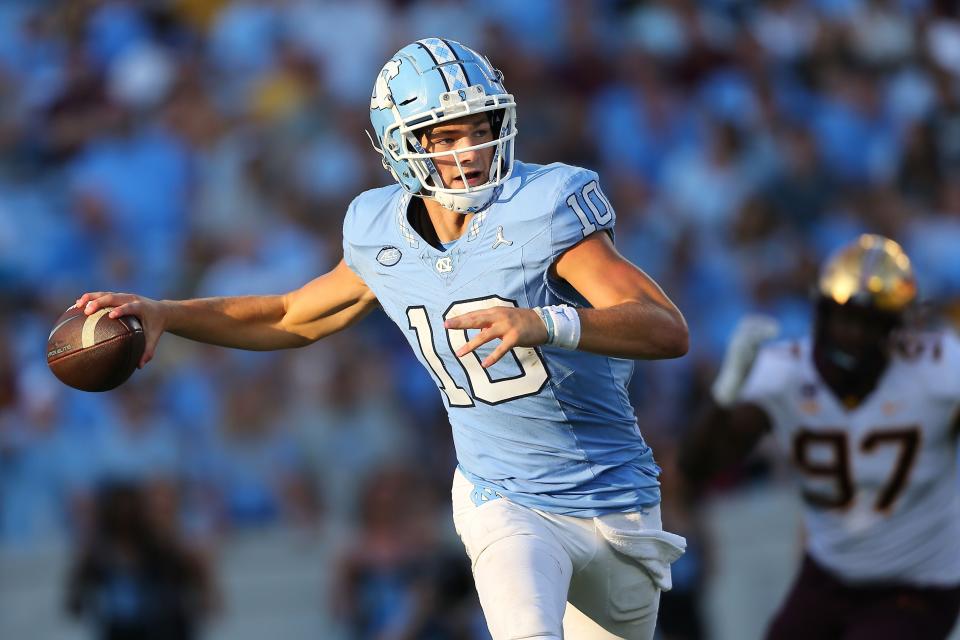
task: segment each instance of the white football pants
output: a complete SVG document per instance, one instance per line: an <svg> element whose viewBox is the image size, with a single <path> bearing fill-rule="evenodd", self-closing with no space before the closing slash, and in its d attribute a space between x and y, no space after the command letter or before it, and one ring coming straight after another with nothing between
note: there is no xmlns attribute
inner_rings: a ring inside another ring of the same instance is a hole
<svg viewBox="0 0 960 640"><path fill-rule="evenodd" d="M560 516L522 506L502 497L475 505L470 496L475 487L457 470L452 489L454 525L469 555L483 612L494 640L519 640L527 638L581 640L635 639L650 640L654 633L661 590L670 590L670 564L683 553L685 541L682 537L662 531L659 506L637 513L617 513L594 518Z"/></svg>

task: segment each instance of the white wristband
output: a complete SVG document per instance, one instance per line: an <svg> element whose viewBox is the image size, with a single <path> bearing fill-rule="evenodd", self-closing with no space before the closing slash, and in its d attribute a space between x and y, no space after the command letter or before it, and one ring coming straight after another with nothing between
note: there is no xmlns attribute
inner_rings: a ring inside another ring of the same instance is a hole
<svg viewBox="0 0 960 640"><path fill-rule="evenodd" d="M553 305L544 307L538 307L534 309L540 316L547 330L548 337L546 344L552 346L573 350L579 345L581 334L581 324L579 316L575 308L565 305Z"/></svg>

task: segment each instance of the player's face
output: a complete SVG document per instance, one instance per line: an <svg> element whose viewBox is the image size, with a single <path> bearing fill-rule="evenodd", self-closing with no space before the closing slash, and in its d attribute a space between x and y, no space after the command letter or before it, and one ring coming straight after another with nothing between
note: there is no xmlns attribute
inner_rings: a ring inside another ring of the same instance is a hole
<svg viewBox="0 0 960 640"><path fill-rule="evenodd" d="M895 318L865 308L849 305L831 305L823 320L823 335L832 348L831 359L838 365L845 369L853 369L865 362L874 362L888 354L890 336L895 324Z"/></svg>
<svg viewBox="0 0 960 640"><path fill-rule="evenodd" d="M487 114L476 114L431 127L422 137L420 142L429 153L440 153L458 151L455 158L454 153L433 158L444 188L458 189L481 185L489 181L489 171L496 145L468 151L460 151L469 147L493 141L493 132ZM457 165L458 158L460 163L460 169Z"/></svg>

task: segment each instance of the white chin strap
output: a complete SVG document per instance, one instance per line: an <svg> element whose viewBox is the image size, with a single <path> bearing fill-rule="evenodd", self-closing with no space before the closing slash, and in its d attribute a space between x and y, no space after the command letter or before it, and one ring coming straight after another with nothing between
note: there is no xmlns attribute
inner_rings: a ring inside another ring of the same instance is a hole
<svg viewBox="0 0 960 640"><path fill-rule="evenodd" d="M424 196L432 198L444 207L455 212L462 213L473 213L485 207L490 201L494 194L495 188L491 186L488 188L467 193L452 193L441 191L430 193Z"/></svg>

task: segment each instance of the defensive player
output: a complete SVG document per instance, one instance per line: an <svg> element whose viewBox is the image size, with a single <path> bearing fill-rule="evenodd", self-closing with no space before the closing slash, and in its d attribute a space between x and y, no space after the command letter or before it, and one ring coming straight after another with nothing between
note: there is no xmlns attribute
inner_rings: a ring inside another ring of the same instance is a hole
<svg viewBox="0 0 960 640"><path fill-rule="evenodd" d="M712 391L715 404L681 449L680 463L691 483L700 484L722 467L745 454L765 433L772 432L798 472L804 503L805 557L792 591L767 632L771 639L934 639L947 637L960 612L960 506L958 502L956 461L960 400L960 343L953 331L923 332L907 328L904 317L915 297L915 283L909 260L898 244L879 235L864 235L835 254L821 270L813 339L763 343L777 332L773 319L749 317L739 325Z"/></svg>
<svg viewBox="0 0 960 640"><path fill-rule="evenodd" d="M129 294L87 293L77 301L90 312L109 305L113 317L132 313L142 319L148 338L143 364L151 359L162 331L200 341L245 349L300 347L351 325L378 305L403 331L417 355L436 380L448 409L459 463L453 483L454 523L471 559L481 603L494 638L651 638L661 591L670 587L670 563L683 552L684 539L661 530L658 468L640 433L626 389L635 359L674 358L686 353L689 338L683 316L654 282L617 252L613 244L614 211L591 171L560 164L538 166L514 160L515 100L487 59L457 42L427 38L400 49L378 73L370 103L374 145L398 185L363 192L349 207L344 224L343 260L330 272L285 295L158 302Z"/></svg>

